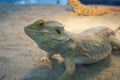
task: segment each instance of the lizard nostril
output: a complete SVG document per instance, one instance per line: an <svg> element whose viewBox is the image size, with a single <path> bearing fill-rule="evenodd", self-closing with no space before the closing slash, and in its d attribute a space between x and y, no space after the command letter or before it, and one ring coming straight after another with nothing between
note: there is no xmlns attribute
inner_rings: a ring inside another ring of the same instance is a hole
<svg viewBox="0 0 120 80"><path fill-rule="evenodd" d="M38 24L40 25L38 26L43 26L45 24L42 22Z"/></svg>
<svg viewBox="0 0 120 80"><path fill-rule="evenodd" d="M44 35L44 33L41 33L41 35Z"/></svg>

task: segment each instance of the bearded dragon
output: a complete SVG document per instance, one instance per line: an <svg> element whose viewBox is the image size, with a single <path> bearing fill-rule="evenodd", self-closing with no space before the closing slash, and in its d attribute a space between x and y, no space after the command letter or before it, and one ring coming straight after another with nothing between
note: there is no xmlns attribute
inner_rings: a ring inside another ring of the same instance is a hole
<svg viewBox="0 0 120 80"><path fill-rule="evenodd" d="M110 7L106 6L94 6L86 5L82 4L79 0L69 0L69 3L70 5L73 9L75 13L79 15L92 16L100 16L106 14L116 14L120 11L120 7L114 7L110 6L112 7L108 6Z"/></svg>
<svg viewBox="0 0 120 80"><path fill-rule="evenodd" d="M119 48L120 50L120 41L116 39L114 35L115 31L113 31L110 29L106 27L100 26L102 27L97 27L89 29L81 33L76 34L68 32L64 29L64 26L60 23L56 21L49 20L47 21L40 19L41 20L36 20L36 21L28 25L24 28L25 33L32 39L36 42L40 49L42 49L47 52L48 52L48 58L51 59L51 58L55 53L59 53L64 59L65 66L66 70L64 72L57 80L70 80L69 78L74 74L75 70L75 65L76 63L81 64L88 64L97 62L105 58L109 55L110 55L112 50L112 46L115 46ZM46 61L48 60L44 60L42 61ZM118 31L119 29L115 30Z"/></svg>

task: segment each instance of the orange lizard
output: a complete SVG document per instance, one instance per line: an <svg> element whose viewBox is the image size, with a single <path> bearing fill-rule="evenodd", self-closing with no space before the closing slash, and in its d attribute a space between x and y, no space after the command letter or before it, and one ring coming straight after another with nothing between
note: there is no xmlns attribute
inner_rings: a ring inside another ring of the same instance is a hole
<svg viewBox="0 0 120 80"><path fill-rule="evenodd" d="M86 5L82 4L79 0L69 0L69 3L70 5L73 9L75 13L79 15L92 16L98 16L106 14L116 14L120 11L120 7L116 7L110 6L112 7L108 6L94 6Z"/></svg>

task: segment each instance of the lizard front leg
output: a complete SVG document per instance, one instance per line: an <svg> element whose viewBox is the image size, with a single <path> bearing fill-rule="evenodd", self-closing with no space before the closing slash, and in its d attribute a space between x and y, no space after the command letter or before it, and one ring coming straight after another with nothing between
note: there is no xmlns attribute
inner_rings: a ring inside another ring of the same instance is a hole
<svg viewBox="0 0 120 80"><path fill-rule="evenodd" d="M65 72L56 80L71 80L67 78L69 78L74 74L75 70L75 64L72 57L67 56L64 60L66 69Z"/></svg>

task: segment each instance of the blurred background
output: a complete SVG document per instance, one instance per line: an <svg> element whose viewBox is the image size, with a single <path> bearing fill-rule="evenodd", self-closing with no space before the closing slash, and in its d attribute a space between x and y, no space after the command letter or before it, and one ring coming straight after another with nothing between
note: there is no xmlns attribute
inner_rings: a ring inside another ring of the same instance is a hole
<svg viewBox="0 0 120 80"><path fill-rule="evenodd" d="M38 4L42 5L49 4L55 4L64 6L68 4L68 0L0 0L0 3L5 3L18 4ZM120 0L79 0L84 4L94 4L107 5L113 5L120 6Z"/></svg>

